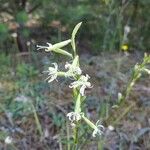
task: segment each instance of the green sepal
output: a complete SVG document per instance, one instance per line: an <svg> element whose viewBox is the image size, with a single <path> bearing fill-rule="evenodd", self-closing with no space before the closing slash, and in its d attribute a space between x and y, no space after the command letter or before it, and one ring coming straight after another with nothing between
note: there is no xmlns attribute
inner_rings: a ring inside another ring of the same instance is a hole
<svg viewBox="0 0 150 150"><path fill-rule="evenodd" d="M71 42L70 38L69 40L66 40L52 45L52 46L48 48L49 49L45 51L56 51L56 50L61 48L67 45Z"/></svg>
<svg viewBox="0 0 150 150"><path fill-rule="evenodd" d="M72 58L73 57L72 54L62 49L58 48L56 49L53 50L53 51L60 54L68 56Z"/></svg>

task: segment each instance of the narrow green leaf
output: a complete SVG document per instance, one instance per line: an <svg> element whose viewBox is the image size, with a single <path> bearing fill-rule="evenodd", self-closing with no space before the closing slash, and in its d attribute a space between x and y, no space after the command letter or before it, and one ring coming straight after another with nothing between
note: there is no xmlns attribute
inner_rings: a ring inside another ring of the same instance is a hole
<svg viewBox="0 0 150 150"><path fill-rule="evenodd" d="M78 31L82 23L83 22L81 22L77 24L74 29L72 33L71 43L74 53L74 55L76 55L76 51L75 38L76 34Z"/></svg>

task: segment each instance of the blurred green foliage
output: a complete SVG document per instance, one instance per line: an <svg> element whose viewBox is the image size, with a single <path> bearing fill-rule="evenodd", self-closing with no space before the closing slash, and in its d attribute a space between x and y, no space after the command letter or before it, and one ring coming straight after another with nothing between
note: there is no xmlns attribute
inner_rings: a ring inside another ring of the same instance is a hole
<svg viewBox="0 0 150 150"><path fill-rule="evenodd" d="M20 64L18 64L16 70L17 77L21 78L20 79L32 77L36 76L38 73L38 71L32 66L28 64L24 63Z"/></svg>
<svg viewBox="0 0 150 150"><path fill-rule="evenodd" d="M0 23L0 45L3 45L5 41L9 38L8 29L7 25L5 24Z"/></svg>
<svg viewBox="0 0 150 150"><path fill-rule="evenodd" d="M97 53L97 54L101 51L107 51L120 50L123 43L129 45L129 50L142 50L144 51L149 50L149 30L150 23L149 18L150 14L149 7L150 2L147 0L115 0L117 1L111 0L54 0L56 1L48 0L19 0L19 3L15 0L0 0L0 14L4 13L8 14L13 17L10 22L15 22L22 25L23 24L26 26L27 21L36 20L43 26L42 30L37 30L35 34L43 33L47 39L43 40L51 40L55 42L62 39L65 39L67 33L71 32L72 27L76 24L81 21L83 22L83 27L78 38L80 42L79 45L80 49L88 50L92 53ZM10 20L8 22L4 23L3 19L0 19L0 41L10 40L10 44L17 44L12 42L8 36L11 31L7 28L7 24L9 24ZM22 36L32 39L32 30L24 28L22 28ZM125 36L125 28L127 25L130 29L130 32ZM47 29L54 30L58 30L58 32L49 33ZM1 15L0 18L4 18L4 15ZM0 45L5 44L2 41ZM42 36L40 41L43 41ZM123 38L126 36L126 39Z"/></svg>
<svg viewBox="0 0 150 150"><path fill-rule="evenodd" d="M19 23L23 23L27 22L28 18L28 16L27 12L23 11L21 11L17 13L16 16L16 21Z"/></svg>
<svg viewBox="0 0 150 150"><path fill-rule="evenodd" d="M7 74L10 74L10 70L7 68L9 68L11 64L10 60L10 56L5 56L4 52L3 54L0 55L0 70L1 78L5 77Z"/></svg>
<svg viewBox="0 0 150 150"><path fill-rule="evenodd" d="M62 25L66 26L69 31L75 23L79 23L77 22L83 21L84 28L82 29L79 40L83 47L84 48L91 49L97 53L103 50L107 51L112 50L119 50L124 42L129 45L130 50L145 50L149 49L148 45L149 37L148 39L149 30L148 32L149 23L149 19L150 12L148 7L149 3L147 0L141 1L137 0L133 1L129 0L122 1L118 0L115 1L111 0L96 0L92 1L88 0L81 0L71 1L67 0L63 1L64 0L58 1L54 1L49 3L44 3L43 7L44 9L43 13L41 17L43 24L47 25L54 20L60 21ZM124 34L124 27L128 25L131 30L125 42L123 38Z"/></svg>

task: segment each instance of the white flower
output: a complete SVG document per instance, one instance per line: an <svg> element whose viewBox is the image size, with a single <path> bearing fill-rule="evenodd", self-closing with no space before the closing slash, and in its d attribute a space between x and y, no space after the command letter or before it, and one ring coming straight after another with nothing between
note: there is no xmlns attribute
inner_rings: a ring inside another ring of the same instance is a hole
<svg viewBox="0 0 150 150"><path fill-rule="evenodd" d="M67 114L67 116L72 123L75 121L77 121L81 120L82 116L82 113L72 112L71 112Z"/></svg>
<svg viewBox="0 0 150 150"><path fill-rule="evenodd" d="M122 97L122 93L119 92L118 95L118 99L121 99Z"/></svg>
<svg viewBox="0 0 150 150"><path fill-rule="evenodd" d="M92 134L93 137L96 137L96 135L102 135L104 130L105 129L103 125L102 126L100 121L99 119L96 123L95 129L94 130Z"/></svg>
<svg viewBox="0 0 150 150"><path fill-rule="evenodd" d="M52 44L47 42L46 44L49 46L43 46L37 45L37 50L44 49L46 50L44 51L50 51L48 50L52 48Z"/></svg>
<svg viewBox="0 0 150 150"><path fill-rule="evenodd" d="M122 93L119 92L118 95L118 101L121 101L123 97Z"/></svg>
<svg viewBox="0 0 150 150"><path fill-rule="evenodd" d="M108 128L111 132L112 131L115 129L112 125L109 125Z"/></svg>
<svg viewBox="0 0 150 150"><path fill-rule="evenodd" d="M74 65L67 63L69 62L66 62L65 67L65 69L70 69L68 70L68 74L69 74L73 76L77 74L77 75L81 75L82 74L82 70L77 66L72 66Z"/></svg>
<svg viewBox="0 0 150 150"><path fill-rule="evenodd" d="M92 123L89 119L84 116L84 115L83 113L82 117L85 122L93 129L94 129L93 133L92 134L93 137L96 137L96 135L102 135L105 128L104 127L101 123L99 119L96 123L97 124Z"/></svg>
<svg viewBox="0 0 150 150"><path fill-rule="evenodd" d="M17 37L17 33L13 33L10 35L14 38L16 38Z"/></svg>
<svg viewBox="0 0 150 150"><path fill-rule="evenodd" d="M84 95L85 88L92 88L90 81L89 83L88 80L90 78L86 73L86 76L82 75L79 79L80 80L75 81L69 85L70 88L74 88L81 87L80 89L80 93L83 97L85 94Z"/></svg>
<svg viewBox="0 0 150 150"><path fill-rule="evenodd" d="M49 77L46 80L49 79L48 82L50 83L51 82L57 78L58 66L57 63L52 63L54 65L54 67L50 67L48 68L48 71L45 72L48 72ZM50 78L50 79L49 79Z"/></svg>
<svg viewBox="0 0 150 150"><path fill-rule="evenodd" d="M129 34L127 33L129 33L131 29L130 30L130 26L126 25L124 28L125 33Z"/></svg>
<svg viewBox="0 0 150 150"><path fill-rule="evenodd" d="M71 42L70 38L69 40L63 41L52 45L52 44L47 42L47 45L49 46L43 46L37 45L37 50L44 49L46 52L53 51L57 53L64 54L62 55L67 55L71 57L72 57L72 55L66 51L62 50L61 48L62 48L67 45Z"/></svg>
<svg viewBox="0 0 150 150"><path fill-rule="evenodd" d="M5 138L5 143L7 144L11 144L13 140L12 137L8 136Z"/></svg>
<svg viewBox="0 0 150 150"><path fill-rule="evenodd" d="M46 44L49 46L41 46L37 45L37 47L38 49L36 50L45 49L45 51L60 51L58 50L65 46L69 44L71 42L70 38L69 40L66 40L52 45L52 44L47 42Z"/></svg>

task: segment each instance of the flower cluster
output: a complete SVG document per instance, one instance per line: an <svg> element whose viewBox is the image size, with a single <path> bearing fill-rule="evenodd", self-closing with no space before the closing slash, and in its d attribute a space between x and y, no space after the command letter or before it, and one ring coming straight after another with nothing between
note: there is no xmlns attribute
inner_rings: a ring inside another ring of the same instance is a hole
<svg viewBox="0 0 150 150"><path fill-rule="evenodd" d="M77 24L72 33L72 35L71 39L59 43L53 44L53 45L47 42L48 46L39 46L38 44L38 50L44 49L47 52L53 52L68 56L72 59L70 60L72 61L66 62L65 67L65 71L60 71L59 72L57 63L52 63L53 67L49 67L47 71L46 72L48 73L48 77L47 79L49 83L55 80L57 81L58 76L59 77L63 77L71 79L72 83L70 83L69 88L73 89L73 94L75 102L75 107L74 112L71 112L66 115L71 123L72 127L77 128L76 124L82 119L94 130L92 136L95 137L97 136L95 135L102 135L104 130L104 127L100 124L99 120L96 124L96 125L91 122L84 114L82 111L81 107L82 101L86 96L85 92L86 88L92 88L92 86L90 82L89 81L90 78L88 74L84 75L83 73L82 75L82 71L80 68L79 61L79 57L76 53L75 38L75 36L78 30L81 25L81 23L78 24ZM70 43L71 44L73 50L73 54L62 49Z"/></svg>
<svg viewBox="0 0 150 150"><path fill-rule="evenodd" d="M51 63L55 66L54 67L50 67L49 66L48 71L44 71L48 73L48 78L45 80L48 80L49 83L55 80L57 80L58 75L59 76L72 77L74 79L76 79L76 76L80 75L80 76L78 80L76 80L69 85L69 88L80 88L80 90L79 90L81 95L84 96L85 96L85 89L88 88L92 88L91 83L88 81L90 77L89 76L88 74L84 75L81 75L82 73L82 71L79 66L74 66L73 64L69 64L68 61L65 66L66 67L64 68L69 70L66 72L61 72L58 70L58 66L57 63Z"/></svg>
<svg viewBox="0 0 150 150"><path fill-rule="evenodd" d="M85 88L92 88L91 83L87 80L90 78L89 75L86 74L86 76L82 75L81 76L79 79L80 80L75 81L68 86L71 88L75 88L80 87L80 93L83 97L85 95L84 91L85 93Z"/></svg>
<svg viewBox="0 0 150 150"><path fill-rule="evenodd" d="M72 76L77 75L81 75L82 74L82 70L77 66L72 66L74 65L67 63L69 62L66 62L65 67L65 69L69 69L68 72L68 74L71 74Z"/></svg>

